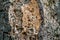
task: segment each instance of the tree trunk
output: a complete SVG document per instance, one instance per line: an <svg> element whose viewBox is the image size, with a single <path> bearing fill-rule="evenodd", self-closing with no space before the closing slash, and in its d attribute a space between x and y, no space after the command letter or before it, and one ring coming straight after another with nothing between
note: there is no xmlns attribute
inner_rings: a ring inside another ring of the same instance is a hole
<svg viewBox="0 0 60 40"><path fill-rule="evenodd" d="M60 40L60 35L59 37L60 32L59 34L60 29L59 31L60 28L59 23L57 18L57 14L58 14L56 9L57 7L58 4L56 3L59 1L57 0L40 0L42 4L43 8L43 12L44 18L43 25L40 29L39 37L40 39L38 40ZM57 5L56 5L56 4L57 4Z"/></svg>
<svg viewBox="0 0 60 40"><path fill-rule="evenodd" d="M9 1L13 4L11 6L10 4L9 13L8 11L9 17L9 22L12 28L11 33L10 34L15 38L17 38L14 40L38 40L39 26L40 28L41 22L42 22L39 8L38 4L36 0L17 0L13 1L11 0Z"/></svg>
<svg viewBox="0 0 60 40"><path fill-rule="evenodd" d="M0 40L60 40L60 0L0 0Z"/></svg>

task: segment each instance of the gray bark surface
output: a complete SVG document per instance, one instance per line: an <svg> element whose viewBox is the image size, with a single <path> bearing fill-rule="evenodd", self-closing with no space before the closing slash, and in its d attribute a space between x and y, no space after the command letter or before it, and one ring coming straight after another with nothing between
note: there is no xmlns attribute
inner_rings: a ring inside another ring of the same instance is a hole
<svg viewBox="0 0 60 40"><path fill-rule="evenodd" d="M29 39L29 36L23 35L22 34L16 34L16 35L14 35L10 33L12 29L11 27L13 27L9 24L9 18L11 17L9 16L9 11L10 10L9 7L14 4L14 0L0 0L0 40L60 40L60 1L59 0L37 0L37 3L38 3L40 10L41 17L42 19L41 20L42 20L42 23L41 25L40 28L39 28L40 30L39 30L38 39L34 39L32 35L32 39ZM19 9L19 7L18 6L21 6L22 4L26 4L29 3L30 0L26 1L25 0L21 0L22 3L19 3L15 5L17 6L16 8ZM14 18L12 13L12 16L14 20ZM19 15L22 16L22 14ZM20 26L22 26L19 24ZM17 5L19 5L17 6ZM21 13L21 12L20 13ZM13 24L12 25L13 25ZM15 25L14 25L15 26ZM20 31L20 30L19 31ZM19 35L20 35L20 36ZM19 36L19 37L18 36Z"/></svg>

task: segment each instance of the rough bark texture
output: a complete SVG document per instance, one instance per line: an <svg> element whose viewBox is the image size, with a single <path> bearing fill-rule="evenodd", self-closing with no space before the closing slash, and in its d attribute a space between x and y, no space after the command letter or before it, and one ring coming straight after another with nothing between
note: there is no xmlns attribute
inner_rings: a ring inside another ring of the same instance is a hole
<svg viewBox="0 0 60 40"><path fill-rule="evenodd" d="M0 40L60 40L60 2L59 4L60 1L58 0L0 0Z"/></svg>
<svg viewBox="0 0 60 40"><path fill-rule="evenodd" d="M60 27L60 26L58 22L57 15L58 14L56 10L57 7L56 4L58 1L59 0L40 0L42 4L43 8L43 10L44 14L43 12L44 18L43 25L40 29L40 33L39 34L40 38L39 36L40 39L38 40L60 40L60 29L59 31ZM58 4L57 3L57 5L58 5Z"/></svg>
<svg viewBox="0 0 60 40"><path fill-rule="evenodd" d="M25 0L15 0L15 1L11 3L14 5L10 5L9 12L8 11L9 17L9 22L12 27L11 34L12 36L16 37L17 35L17 39L15 40L35 40L33 39L39 40L37 38L39 37L37 36L39 31L39 29L41 22L41 18L39 10L38 4L36 0L29 0L31 1L27 0L23 1ZM28 3L23 3L26 2ZM12 18L12 16L13 16L13 17ZM21 35L21 36L20 37L20 35ZM19 38L18 39L18 37L19 37ZM28 37L28 38L27 39L27 37Z"/></svg>

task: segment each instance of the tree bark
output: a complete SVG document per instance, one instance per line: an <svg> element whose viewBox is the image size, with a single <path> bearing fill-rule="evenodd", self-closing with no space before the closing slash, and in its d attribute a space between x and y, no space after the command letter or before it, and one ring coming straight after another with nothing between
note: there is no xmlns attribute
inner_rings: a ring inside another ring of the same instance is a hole
<svg viewBox="0 0 60 40"><path fill-rule="evenodd" d="M43 26L40 28L40 33L39 34L40 37L39 37L40 39L39 40L60 40L60 38L59 38L60 36L56 36L60 34L59 32L60 31L59 29L60 29L60 26L58 22L57 15L58 14L56 10L57 7L56 4L59 5L57 3L60 0L40 0L42 4L43 8L44 21L43 21ZM59 31L58 31L59 30ZM57 33L58 32L58 33Z"/></svg>
<svg viewBox="0 0 60 40"><path fill-rule="evenodd" d="M60 0L5 0L7 1L3 0L0 0L0 40L60 40Z"/></svg>

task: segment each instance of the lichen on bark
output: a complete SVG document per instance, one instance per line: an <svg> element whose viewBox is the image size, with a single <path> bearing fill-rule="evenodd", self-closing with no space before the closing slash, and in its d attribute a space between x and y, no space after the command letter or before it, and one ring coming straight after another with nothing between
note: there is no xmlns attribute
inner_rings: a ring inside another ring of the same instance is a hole
<svg viewBox="0 0 60 40"><path fill-rule="evenodd" d="M0 0L0 40L60 40L60 0Z"/></svg>
<svg viewBox="0 0 60 40"><path fill-rule="evenodd" d="M57 19L57 13L55 8L56 8L56 4L58 2L58 0L40 0L42 4L43 7L43 11L44 12L43 15L44 15L44 22L43 22L43 26L40 28L41 30L39 34L40 34L40 39L39 40L41 40L42 37L42 40L60 40L60 38L59 38L60 36L59 37L55 36L55 32L58 32L58 29L60 29L60 26L58 22L58 19ZM60 33L58 35L60 34ZM58 28L58 29L57 28ZM56 29L57 29L57 30ZM55 30L56 30L56 31Z"/></svg>

